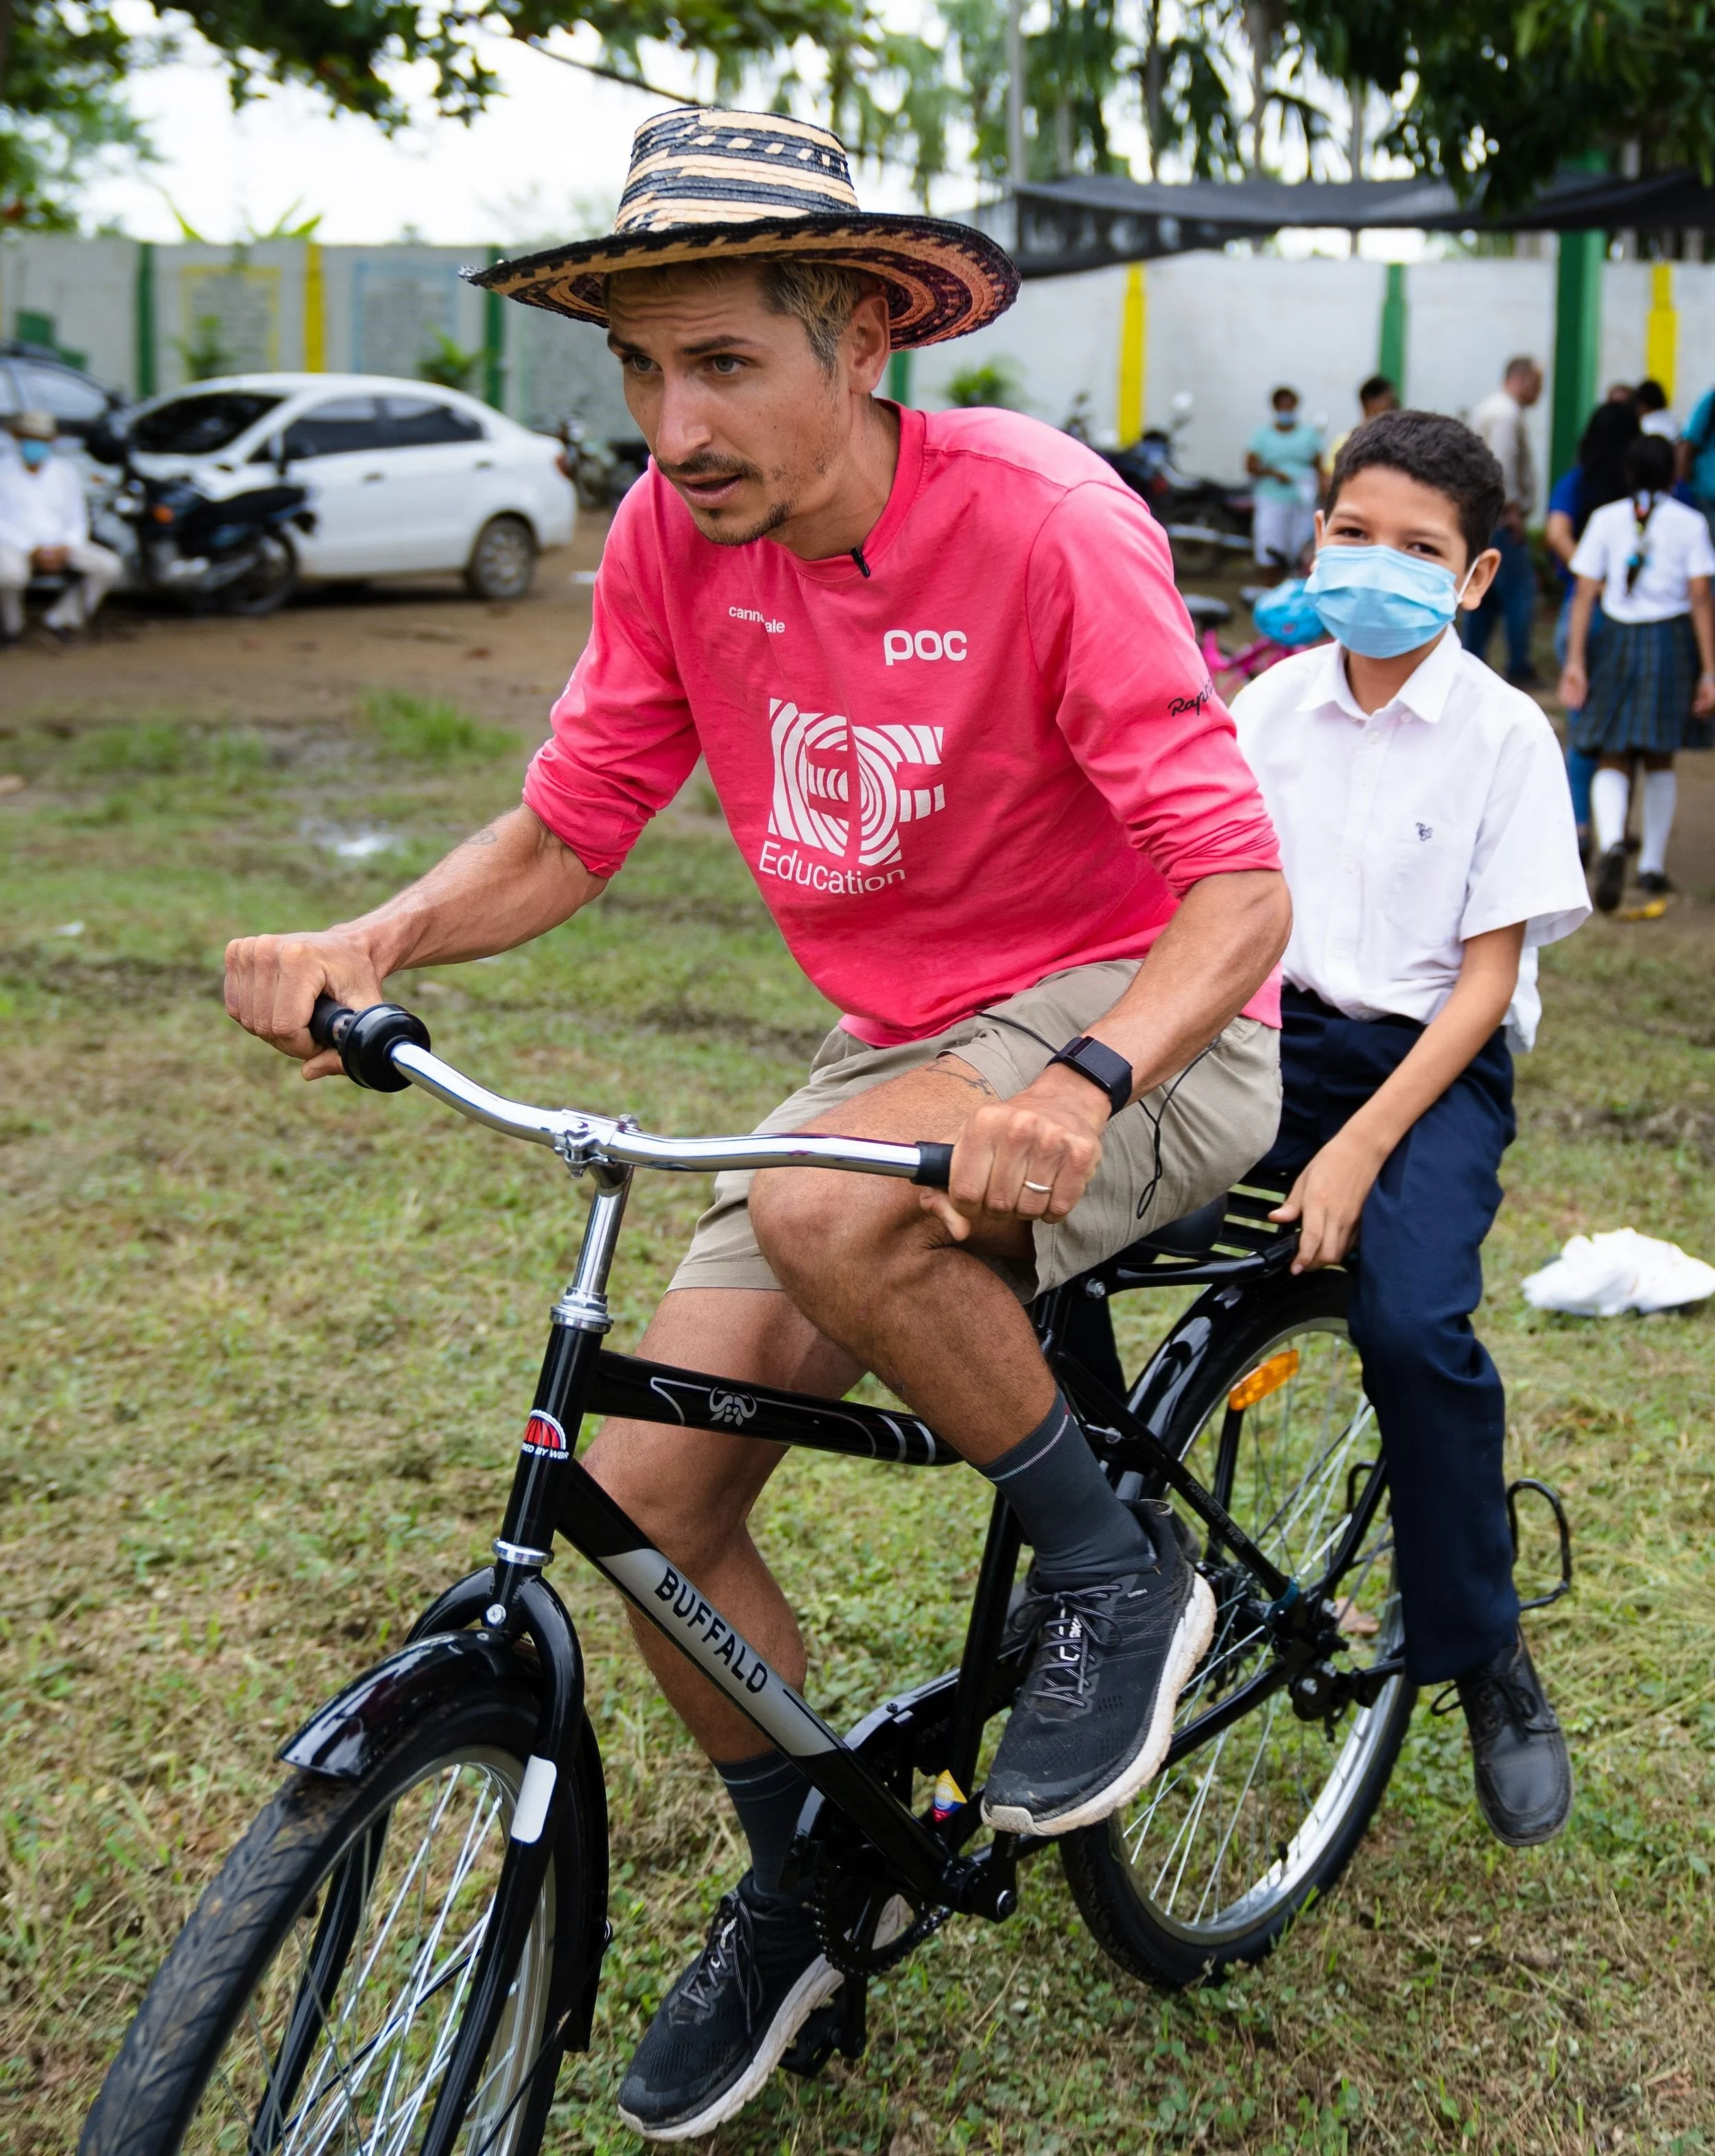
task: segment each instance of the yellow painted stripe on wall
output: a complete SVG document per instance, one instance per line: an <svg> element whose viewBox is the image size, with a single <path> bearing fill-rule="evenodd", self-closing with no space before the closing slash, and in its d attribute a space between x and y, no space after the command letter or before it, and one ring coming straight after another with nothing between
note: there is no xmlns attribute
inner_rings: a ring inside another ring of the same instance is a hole
<svg viewBox="0 0 1715 2156"><path fill-rule="evenodd" d="M1147 357L1147 293L1144 267L1141 263L1128 265L1122 308L1120 344L1117 428L1121 444L1128 445L1138 439L1143 430L1145 411L1145 382Z"/></svg>
<svg viewBox="0 0 1715 2156"><path fill-rule="evenodd" d="M304 367L308 372L326 372L326 304L323 250L316 242L306 242L303 293Z"/></svg>
<svg viewBox="0 0 1715 2156"><path fill-rule="evenodd" d="M1677 350L1677 316L1674 295L1673 266L1668 263L1659 263L1652 266L1651 301L1646 325L1645 352L1646 374L1661 383L1671 406L1675 396Z"/></svg>

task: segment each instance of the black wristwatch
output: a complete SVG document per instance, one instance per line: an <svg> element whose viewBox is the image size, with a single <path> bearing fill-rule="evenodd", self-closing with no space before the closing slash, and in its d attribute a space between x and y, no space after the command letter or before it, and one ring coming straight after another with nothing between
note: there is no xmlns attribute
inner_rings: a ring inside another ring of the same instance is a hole
<svg viewBox="0 0 1715 2156"><path fill-rule="evenodd" d="M1050 1064L1064 1064L1075 1070L1107 1096L1112 1114L1117 1114L1131 1102L1135 1081L1132 1065L1111 1048L1087 1036L1078 1036L1069 1042L1050 1058Z"/></svg>

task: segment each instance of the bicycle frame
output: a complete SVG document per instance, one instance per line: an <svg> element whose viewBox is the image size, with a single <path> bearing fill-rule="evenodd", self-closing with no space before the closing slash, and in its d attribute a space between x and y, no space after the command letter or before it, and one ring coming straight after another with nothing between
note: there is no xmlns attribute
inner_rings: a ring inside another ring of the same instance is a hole
<svg viewBox="0 0 1715 2156"><path fill-rule="evenodd" d="M969 1856L962 1852L980 1821L971 1797L984 1724L1016 1688L1026 1650L1003 1652L1005 1622L1021 1537L1004 1500L994 1500L959 1669L887 1702L843 1738L632 1521L576 1457L584 1416L608 1415L750 1438L906 1467L943 1467L960 1456L912 1414L711 1377L608 1350L607 1282L636 1162L667 1166L740 1164L727 1141L655 1141L622 1124L522 1109L477 1087L426 1052L426 1042L386 1050L394 1068L475 1118L548 1145L596 1185L571 1282L557 1303L494 1562L458 1584L423 1614L407 1647L318 1712L280 1752L283 1761L315 1772L357 1774L349 1736L405 1661L475 1621L472 1649L492 1653L528 1636L544 1675L542 1712L473 1988L421 2153L447 2156L504 2006L512 1969L549 1861L562 1769L583 1717L582 1664L570 1619L542 1576L560 1536L602 1573L639 1614L736 1705L768 1743L797 1762L815 1792L801 1817L788 1876L814 1861L829 1806L920 1907L1004 1919L1016 1907L1016 1863L1039 1842L1003 1834ZM1138 1264L1127 1253L1079 1285L1086 1300L1156 1282L1201 1283L1209 1290L1160 1346L1127 1402L1077 1348L1077 1288L1054 1290L1035 1306L1039 1337L1098 1452L1155 1492L1171 1487L1267 1594L1276 1652L1269 1665L1175 1736L1168 1762L1199 1745L1327 1651L1323 1584L1338 1578L1374 1518L1384 1479L1374 1466L1322 1582L1304 1589L1279 1571L1161 1440L1168 1416L1224 1332L1290 1260L1296 1239L1270 1229L1261 1247L1180 1262ZM870 1154L902 1175L929 1149L809 1137L789 1142L808 1160ZM958 1800L925 1821L910 1809L911 1771L952 1776ZM846 2005L861 2032L862 1984L851 1980Z"/></svg>

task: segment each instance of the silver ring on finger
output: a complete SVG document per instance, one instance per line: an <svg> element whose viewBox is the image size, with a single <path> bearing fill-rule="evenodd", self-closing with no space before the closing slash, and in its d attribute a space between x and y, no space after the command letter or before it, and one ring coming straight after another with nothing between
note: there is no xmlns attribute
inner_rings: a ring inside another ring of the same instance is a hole
<svg viewBox="0 0 1715 2156"><path fill-rule="evenodd" d="M1023 1183L1023 1188L1045 1194L1051 1194L1053 1188L1052 1184L1045 1184L1025 1179Z"/></svg>

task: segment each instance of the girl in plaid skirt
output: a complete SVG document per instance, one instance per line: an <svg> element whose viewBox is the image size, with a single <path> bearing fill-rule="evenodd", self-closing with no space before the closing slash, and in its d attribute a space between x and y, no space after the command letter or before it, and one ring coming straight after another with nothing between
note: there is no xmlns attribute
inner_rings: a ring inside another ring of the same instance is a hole
<svg viewBox="0 0 1715 2156"><path fill-rule="evenodd" d="M1666 893L1666 852L1676 799L1673 757L1680 749L1707 749L1715 737L1715 607L1710 596L1715 557L1708 526L1700 514L1673 499L1673 445L1659 436L1642 436L1626 452L1625 475L1631 494L1594 512L1569 565L1577 582L1559 696L1571 712L1571 746L1599 759L1591 792L1598 855L1594 901L1605 912L1619 906L1625 879L1625 831L1634 762L1643 766L1643 834L1637 883L1646 894ZM1590 620L1599 598L1607 622L1593 668L1586 670Z"/></svg>

